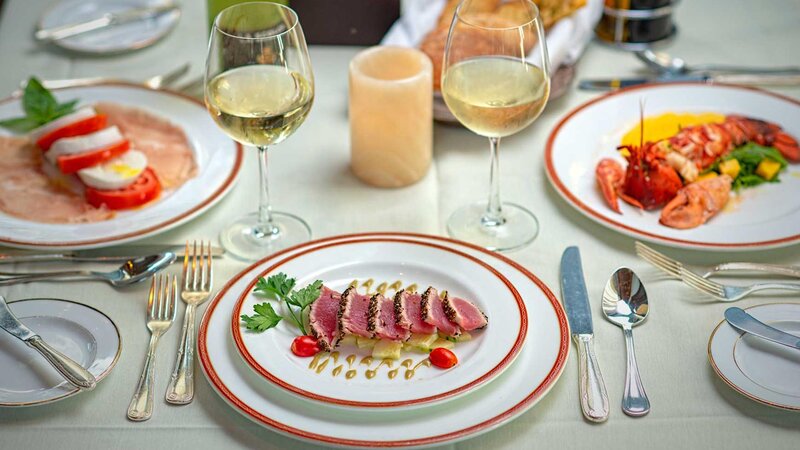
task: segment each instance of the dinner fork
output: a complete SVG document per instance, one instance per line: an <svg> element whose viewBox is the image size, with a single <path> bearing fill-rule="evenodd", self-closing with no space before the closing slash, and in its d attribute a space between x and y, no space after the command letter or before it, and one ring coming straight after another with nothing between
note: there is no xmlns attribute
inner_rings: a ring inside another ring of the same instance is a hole
<svg viewBox="0 0 800 450"><path fill-rule="evenodd" d="M758 283L746 286L735 286L725 285L705 278L685 268L683 264L637 241L634 246L638 255L666 273L681 280L686 284L721 301L729 302L738 300L753 292L768 289L774 289L800 291L800 283L782 283L770 282Z"/></svg>
<svg viewBox="0 0 800 450"><path fill-rule="evenodd" d="M194 388L194 356L196 343L195 338L195 315L197 306L201 304L209 298L212 287L212 267L211 242L206 245L201 241L199 254L197 241L193 242L191 254L188 240L184 254L181 298L186 305L181 338L174 369L166 393L166 402L180 405L189 403L193 400Z"/></svg>
<svg viewBox="0 0 800 450"><path fill-rule="evenodd" d="M153 408L153 385L155 366L154 356L159 339L170 327L175 318L176 312L177 282L176 276L158 275L153 278L150 290L147 307L147 327L151 334L148 350L138 385L128 408L127 415L130 420L137 421L147 420L151 417Z"/></svg>

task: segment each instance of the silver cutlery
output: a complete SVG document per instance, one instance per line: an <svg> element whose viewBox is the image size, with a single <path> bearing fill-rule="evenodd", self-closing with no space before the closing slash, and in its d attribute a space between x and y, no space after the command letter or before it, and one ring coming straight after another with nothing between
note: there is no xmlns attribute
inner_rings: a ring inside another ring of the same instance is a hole
<svg viewBox="0 0 800 450"><path fill-rule="evenodd" d="M578 88L582 90L599 91L614 90L649 83L696 82L735 84L751 86L800 86L800 74L703 74L701 75L664 75L656 77L646 77L599 79L584 79L579 81Z"/></svg>
<svg viewBox="0 0 800 450"><path fill-rule="evenodd" d="M13 336L19 339L38 352L71 384L81 389L90 390L96 386L96 380L94 376L79 364L49 345L39 336L18 320L8 307L4 297L0 294L0 327Z"/></svg>
<svg viewBox="0 0 800 450"><path fill-rule="evenodd" d="M625 385L622 403L623 412L632 417L638 417L646 415L650 410L650 403L642 383L636 358L632 328L646 320L649 310L648 299L644 286L636 275L631 269L624 267L614 272L607 283L603 293L602 310L606 318L623 329L626 345L627 363Z"/></svg>
<svg viewBox="0 0 800 450"><path fill-rule="evenodd" d="M686 61L681 58L672 56L663 52L656 52L649 49L634 53L635 56L649 67L659 73L677 75L702 72L720 72L746 74L774 74L778 73L785 74L800 74L800 67L795 66L789 67L762 67L742 66L719 64L707 64L689 65Z"/></svg>
<svg viewBox="0 0 800 450"><path fill-rule="evenodd" d="M579 249L575 247L568 247L563 253L561 261L561 291L573 339L578 349L579 371L579 388L580 400L584 416L590 421L601 422L607 420L609 412L608 398L606 389L594 350L593 339L593 325L588 295L583 275Z"/></svg>
<svg viewBox="0 0 800 450"><path fill-rule="evenodd" d="M107 282L116 287L123 287L143 280L168 267L176 258L175 254L170 252L158 254L127 260L116 270L108 272L103 272L84 270L18 273L0 272L0 285L5 285L35 281L88 281L95 280Z"/></svg>
<svg viewBox="0 0 800 450"><path fill-rule="evenodd" d="M155 373L155 353L160 337L171 327L176 315L177 280L175 276L159 275L153 278L148 300L146 318L147 316L147 327L151 335L143 369L135 392L128 407L127 416L130 420L137 421L148 420L152 415L154 397L153 384Z"/></svg>
<svg viewBox="0 0 800 450"><path fill-rule="evenodd" d="M180 405L189 403L193 400L194 390L194 356L196 344L195 337L195 320L196 308L208 299L211 293L213 282L211 247L210 241L206 246L201 240L199 252L198 251L197 241L194 241L191 252L187 240L183 263L181 298L186 305L181 337L174 369L165 396L167 402Z"/></svg>
<svg viewBox="0 0 800 450"><path fill-rule="evenodd" d="M754 292L768 289L779 290L800 291L800 283L790 283L770 282L756 283L751 285L739 286L724 285L705 278L685 268L681 263L671 259L660 253L638 242L636 242L636 250L638 255L666 273L680 280L699 291L722 301L728 302L738 300Z"/></svg>
<svg viewBox="0 0 800 450"><path fill-rule="evenodd" d="M176 11L180 11L178 5L171 3L167 4L140 8L134 8L118 12L110 13L106 13L94 19L82 22L77 22L46 29L37 30L34 35L37 40L48 42L66 38L101 29L128 23L156 18L162 15Z"/></svg>
<svg viewBox="0 0 800 450"><path fill-rule="evenodd" d="M740 331L749 333L764 339L787 346L800 351L800 337L787 333L765 324L743 310L736 307L730 307L725 312L725 318L728 323Z"/></svg>
<svg viewBox="0 0 800 450"><path fill-rule="evenodd" d="M63 253L42 253L31 251L15 251L10 253L0 254L0 264L11 263L56 262L60 261L77 262L124 262L128 260L159 253L170 252L175 254L177 258L184 259L185 245L157 244L149 245L133 244L108 248L72 251ZM212 258L220 258L226 253L222 247L210 246Z"/></svg>

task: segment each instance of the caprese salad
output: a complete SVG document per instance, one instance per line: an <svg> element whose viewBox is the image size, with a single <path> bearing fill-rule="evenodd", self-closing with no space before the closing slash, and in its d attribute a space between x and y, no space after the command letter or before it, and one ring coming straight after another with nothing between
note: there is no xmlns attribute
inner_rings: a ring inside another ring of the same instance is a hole
<svg viewBox="0 0 800 450"><path fill-rule="evenodd" d="M36 126L28 132L28 136L42 154L42 172L58 185L84 197L89 204L97 208L105 207L111 210L118 210L138 207L154 200L160 195L162 187L153 169L148 166L147 156L135 148L124 137L117 126L109 126L106 116L90 105L74 109L76 102L61 104L35 79L30 79L22 104L26 112L26 117L4 121L0 125L19 131L22 126Z"/></svg>

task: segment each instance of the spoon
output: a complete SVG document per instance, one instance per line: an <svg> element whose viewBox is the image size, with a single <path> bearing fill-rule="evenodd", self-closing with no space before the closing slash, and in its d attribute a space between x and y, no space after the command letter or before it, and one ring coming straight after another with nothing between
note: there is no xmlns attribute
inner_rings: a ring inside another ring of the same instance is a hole
<svg viewBox="0 0 800 450"><path fill-rule="evenodd" d="M632 331L632 327L644 321L648 313L648 303L646 291L636 274L630 268L622 267L612 274L603 292L602 309L605 316L608 320L622 327L625 338L627 353L627 367L624 393L622 403L622 409L627 415L635 417L646 415L650 410L650 403L640 378L638 366L636 359Z"/></svg>
<svg viewBox="0 0 800 450"><path fill-rule="evenodd" d="M98 280L105 281L116 287L126 286L146 279L169 266L175 260L176 256L172 251L163 253L130 259L126 261L116 270L109 272L101 272L84 270L51 272L17 273L0 272L0 285L4 285L34 281Z"/></svg>
<svg viewBox="0 0 800 450"><path fill-rule="evenodd" d="M642 61L649 67L658 72L668 76L702 72L721 72L747 74L800 74L800 67L755 67L715 64L706 64L689 66L683 58L673 57L666 53L662 52L655 52L649 49L634 53L636 57Z"/></svg>

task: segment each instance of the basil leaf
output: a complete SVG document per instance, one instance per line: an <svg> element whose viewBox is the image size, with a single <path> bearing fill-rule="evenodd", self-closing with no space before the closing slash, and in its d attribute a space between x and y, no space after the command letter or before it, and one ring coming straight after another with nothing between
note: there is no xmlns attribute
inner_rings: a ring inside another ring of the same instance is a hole
<svg viewBox="0 0 800 450"><path fill-rule="evenodd" d="M22 105L25 112L28 117L41 123L44 123L52 117L58 105L58 103L52 93L44 87L38 79L31 77L26 86L24 93Z"/></svg>
<svg viewBox="0 0 800 450"><path fill-rule="evenodd" d="M26 133L38 127L39 123L27 117L20 117L16 118L10 119L0 121L0 127L5 128L17 133Z"/></svg>

